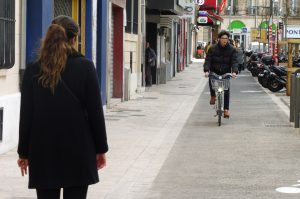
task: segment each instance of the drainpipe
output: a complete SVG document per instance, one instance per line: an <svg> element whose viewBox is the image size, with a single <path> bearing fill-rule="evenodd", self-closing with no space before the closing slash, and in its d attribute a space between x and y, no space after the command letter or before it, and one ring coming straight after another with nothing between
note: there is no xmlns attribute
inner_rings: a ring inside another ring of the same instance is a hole
<svg viewBox="0 0 300 199"><path fill-rule="evenodd" d="M20 2L21 6L21 10L20 8L21 14L21 18L17 19L21 21L20 26L21 43L20 48L20 56L19 67L20 65L19 72L19 86L21 91L21 86L23 78L23 76L26 66L26 13L27 1L25 0Z"/></svg>

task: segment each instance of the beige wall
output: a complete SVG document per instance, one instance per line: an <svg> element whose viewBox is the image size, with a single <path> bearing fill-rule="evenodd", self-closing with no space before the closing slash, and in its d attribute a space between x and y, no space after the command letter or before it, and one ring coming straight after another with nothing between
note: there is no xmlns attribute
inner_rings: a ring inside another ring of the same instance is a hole
<svg viewBox="0 0 300 199"><path fill-rule="evenodd" d="M130 68L130 52L133 52L132 63L132 73L136 73L137 72L137 68L138 56L137 57L138 51L138 35L130 34L125 33L125 44L124 48L125 68Z"/></svg>
<svg viewBox="0 0 300 199"><path fill-rule="evenodd" d="M139 56L138 48L139 50L139 40L138 35L124 33L125 37L124 52L124 64L125 68L130 69L130 52L132 52L132 72L130 76L130 83L129 81L130 89L130 98L132 98L136 93L136 92L138 85L138 74L141 71L139 66L140 66L141 61Z"/></svg>
<svg viewBox="0 0 300 199"><path fill-rule="evenodd" d="M19 92L19 75L20 59L21 39L23 35L20 30L21 30L21 22L20 24L21 18L21 8L20 1L14 1L16 2L15 7L16 5L15 19L16 17L15 30L15 65L10 69L0 69L0 96L8 95Z"/></svg>
<svg viewBox="0 0 300 199"><path fill-rule="evenodd" d="M20 104L19 81L20 56L21 48L21 38L25 35L21 33L20 29L21 25L21 18L20 14L21 12L21 8L20 1L15 1L16 11L16 27L15 31L16 35L15 40L15 65L10 69L5 70L1 69L0 72L0 108L3 108L3 139L0 143L0 154L4 153L10 150L16 146L18 141L19 118Z"/></svg>

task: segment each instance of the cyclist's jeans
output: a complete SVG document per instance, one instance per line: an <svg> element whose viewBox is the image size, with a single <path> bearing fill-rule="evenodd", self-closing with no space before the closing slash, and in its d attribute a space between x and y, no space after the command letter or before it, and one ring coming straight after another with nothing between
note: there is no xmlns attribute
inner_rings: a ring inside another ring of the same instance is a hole
<svg viewBox="0 0 300 199"><path fill-rule="evenodd" d="M230 110L229 109L230 93L230 89L226 90L225 89L224 96L224 109ZM212 88L211 82L209 79L210 94L212 96L216 96L215 92Z"/></svg>

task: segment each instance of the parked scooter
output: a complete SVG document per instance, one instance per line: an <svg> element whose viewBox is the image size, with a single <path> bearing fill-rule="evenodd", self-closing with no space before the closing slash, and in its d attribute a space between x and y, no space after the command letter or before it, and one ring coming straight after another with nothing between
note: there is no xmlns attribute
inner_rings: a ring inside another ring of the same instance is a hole
<svg viewBox="0 0 300 199"><path fill-rule="evenodd" d="M276 92L280 90L284 87L286 87L286 81L287 71L285 67L280 66L278 67L274 65L275 61L272 56L273 55L264 55L261 60L261 67L259 67L258 81L263 87L268 88L271 92Z"/></svg>
<svg viewBox="0 0 300 199"><path fill-rule="evenodd" d="M280 90L285 87L286 87L287 75L287 71L285 67L277 67L273 65L269 67L272 72L270 73L268 89L273 92L276 92Z"/></svg>
<svg viewBox="0 0 300 199"><path fill-rule="evenodd" d="M252 53L252 55L251 55L249 60L247 64L247 68L251 73L253 77L257 77L258 73L258 68L259 58L257 53Z"/></svg>

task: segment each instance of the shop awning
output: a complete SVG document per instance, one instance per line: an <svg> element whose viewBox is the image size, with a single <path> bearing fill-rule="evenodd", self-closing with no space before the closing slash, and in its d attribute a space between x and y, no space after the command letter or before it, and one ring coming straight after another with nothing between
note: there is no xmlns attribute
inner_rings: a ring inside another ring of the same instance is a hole
<svg viewBox="0 0 300 199"><path fill-rule="evenodd" d="M264 29L268 29L269 25L269 22L268 21L264 21L260 23L259 28ZM276 30L276 26L273 22L272 26L272 30Z"/></svg>
<svg viewBox="0 0 300 199"><path fill-rule="evenodd" d="M214 19L219 21L223 21L223 18L220 16L216 14L210 10L207 10L207 12L209 16L210 17Z"/></svg>
<svg viewBox="0 0 300 199"><path fill-rule="evenodd" d="M230 30L237 29L241 29L247 26L241 21L239 20L235 20L231 22L229 28L228 29Z"/></svg>

